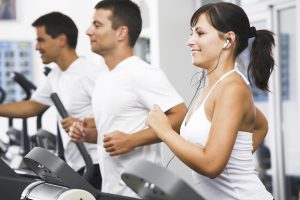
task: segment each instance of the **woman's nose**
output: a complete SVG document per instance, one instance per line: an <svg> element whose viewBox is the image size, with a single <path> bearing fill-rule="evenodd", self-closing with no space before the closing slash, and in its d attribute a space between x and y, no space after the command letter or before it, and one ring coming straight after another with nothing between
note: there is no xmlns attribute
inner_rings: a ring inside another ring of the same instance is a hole
<svg viewBox="0 0 300 200"><path fill-rule="evenodd" d="M191 35L188 39L186 44L188 45L186 46L192 47L195 43L193 37L193 35Z"/></svg>

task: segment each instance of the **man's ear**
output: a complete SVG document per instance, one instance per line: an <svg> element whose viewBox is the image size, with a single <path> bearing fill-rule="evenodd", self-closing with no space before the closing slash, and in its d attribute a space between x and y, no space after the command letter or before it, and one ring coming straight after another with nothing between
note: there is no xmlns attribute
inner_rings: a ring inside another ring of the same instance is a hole
<svg viewBox="0 0 300 200"><path fill-rule="evenodd" d="M121 41L127 39L128 37L128 33L129 31L127 26L120 26L118 29L118 33L117 37L119 37L117 39Z"/></svg>
<svg viewBox="0 0 300 200"><path fill-rule="evenodd" d="M61 47L63 47L67 45L68 41L66 40L68 40L66 35L64 34L60 34L58 37L60 44Z"/></svg>

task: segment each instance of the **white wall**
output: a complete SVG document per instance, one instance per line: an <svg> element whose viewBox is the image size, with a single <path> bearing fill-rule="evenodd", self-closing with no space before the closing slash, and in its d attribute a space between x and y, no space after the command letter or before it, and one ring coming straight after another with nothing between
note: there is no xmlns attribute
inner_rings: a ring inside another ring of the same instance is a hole
<svg viewBox="0 0 300 200"><path fill-rule="evenodd" d="M193 75L196 71L196 69L191 63L191 59L190 50L187 45L187 40L190 35L190 19L195 9L194 0L164 0L162 1L158 1L158 21L157 28L159 39L156 43L159 48L159 64L166 73L169 79L179 93L184 99L187 107L196 88L191 86L190 81ZM178 175L185 180L191 185L193 185L190 169L179 160L176 157L170 164L168 168L175 172ZM164 144L164 160L165 164L169 161L173 154Z"/></svg>

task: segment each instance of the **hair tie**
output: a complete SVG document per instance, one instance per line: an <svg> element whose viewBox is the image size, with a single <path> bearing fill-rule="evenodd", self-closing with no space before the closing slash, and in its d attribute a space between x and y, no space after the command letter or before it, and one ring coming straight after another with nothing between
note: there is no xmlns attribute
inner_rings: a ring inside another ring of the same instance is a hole
<svg viewBox="0 0 300 200"><path fill-rule="evenodd" d="M249 38L256 37L256 29L253 25L251 28L250 26L249 37Z"/></svg>

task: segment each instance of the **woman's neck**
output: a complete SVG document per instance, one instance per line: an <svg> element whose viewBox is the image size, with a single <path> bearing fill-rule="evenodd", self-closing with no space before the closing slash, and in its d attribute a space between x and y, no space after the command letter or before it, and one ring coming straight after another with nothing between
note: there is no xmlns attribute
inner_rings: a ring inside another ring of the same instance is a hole
<svg viewBox="0 0 300 200"><path fill-rule="evenodd" d="M207 86L212 85L221 77L228 72L234 69L235 65L235 62L229 61L227 61L223 63L219 63L215 68L211 68L213 69L207 71Z"/></svg>

